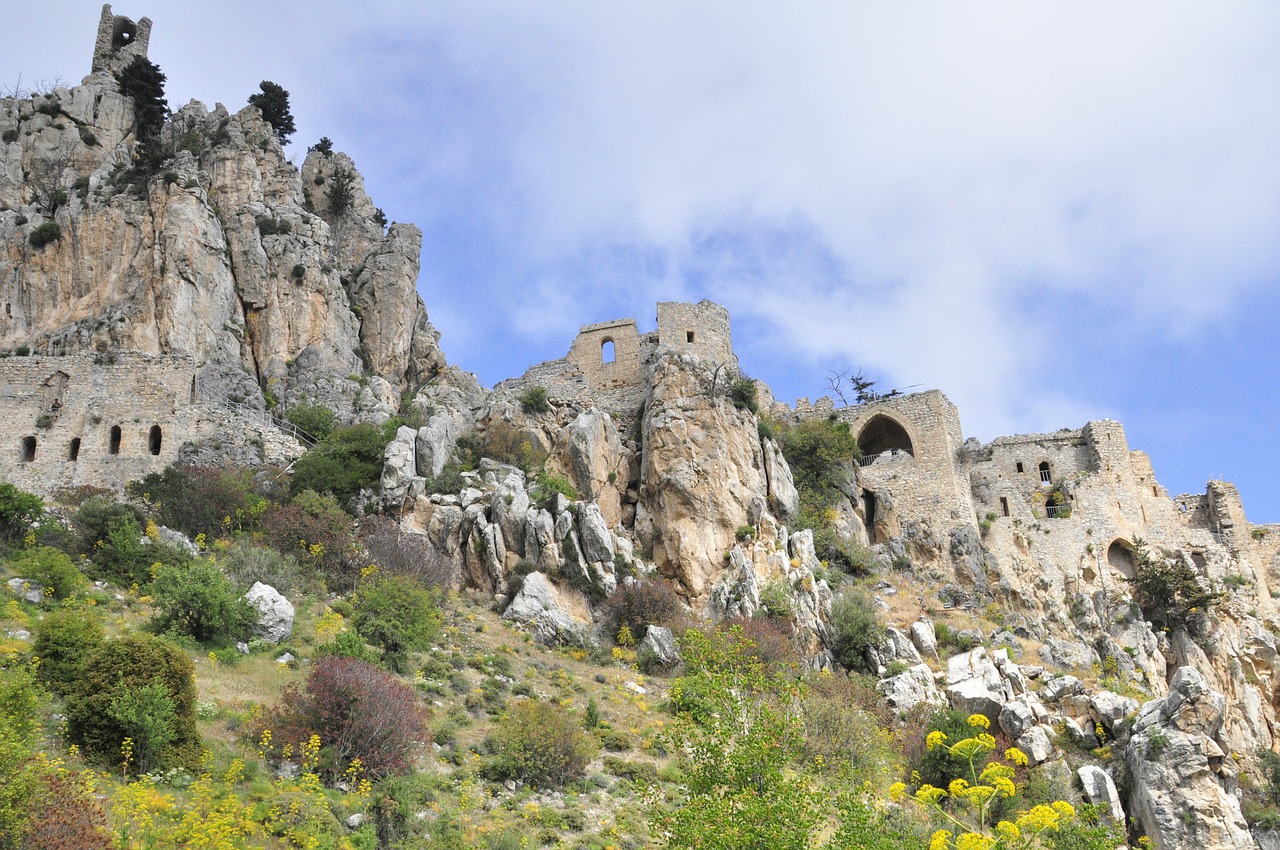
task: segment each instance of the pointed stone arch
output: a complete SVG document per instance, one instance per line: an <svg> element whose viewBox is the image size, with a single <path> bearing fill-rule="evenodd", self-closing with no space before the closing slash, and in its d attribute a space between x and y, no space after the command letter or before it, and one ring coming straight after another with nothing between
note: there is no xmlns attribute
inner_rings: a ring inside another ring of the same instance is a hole
<svg viewBox="0 0 1280 850"><path fill-rule="evenodd" d="M895 449L914 456L915 451L913 442L905 426L895 418L883 413L876 413L858 431L857 441L863 455L868 457Z"/></svg>
<svg viewBox="0 0 1280 850"><path fill-rule="evenodd" d="M1137 560L1131 543L1121 538L1117 538L1109 546L1107 550L1107 561L1111 568L1126 578L1131 579L1136 576L1137 566Z"/></svg>

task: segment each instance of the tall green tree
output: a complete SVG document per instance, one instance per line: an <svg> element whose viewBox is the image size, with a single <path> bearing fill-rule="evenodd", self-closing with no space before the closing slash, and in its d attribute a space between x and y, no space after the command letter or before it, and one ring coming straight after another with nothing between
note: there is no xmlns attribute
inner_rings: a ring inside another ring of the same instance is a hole
<svg viewBox="0 0 1280 850"><path fill-rule="evenodd" d="M282 146L288 143L289 139L296 131L294 119L290 109L289 92L275 82L263 80L260 84L261 91L250 96L248 102L260 109L265 120L270 124Z"/></svg>
<svg viewBox="0 0 1280 850"><path fill-rule="evenodd" d="M142 56L138 56L116 76L122 94L134 102L135 160L137 167L144 172L153 172L165 159L160 142L161 132L169 111L164 89L166 78L157 65Z"/></svg>

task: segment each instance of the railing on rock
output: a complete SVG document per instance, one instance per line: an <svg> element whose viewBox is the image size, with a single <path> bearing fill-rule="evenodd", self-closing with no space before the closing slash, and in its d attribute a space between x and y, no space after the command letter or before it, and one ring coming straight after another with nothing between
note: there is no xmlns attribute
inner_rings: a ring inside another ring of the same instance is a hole
<svg viewBox="0 0 1280 850"><path fill-rule="evenodd" d="M283 432L309 447L315 446L320 440L290 421L276 415L271 411L259 408L219 393L198 390L198 397L202 400L235 414L256 424Z"/></svg>
<svg viewBox="0 0 1280 850"><path fill-rule="evenodd" d="M1069 518L1072 513L1072 506L1064 504L1059 505L1055 504L1045 505L1045 510L1047 518Z"/></svg>

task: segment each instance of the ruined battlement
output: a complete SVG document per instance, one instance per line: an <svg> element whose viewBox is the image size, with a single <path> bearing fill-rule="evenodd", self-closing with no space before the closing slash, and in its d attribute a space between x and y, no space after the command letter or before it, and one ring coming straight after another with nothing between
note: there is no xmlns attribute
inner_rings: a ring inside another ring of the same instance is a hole
<svg viewBox="0 0 1280 850"><path fill-rule="evenodd" d="M113 75L124 69L137 57L147 57L152 22L147 16L135 21L124 16L113 15L110 4L103 4L90 73L106 72Z"/></svg>

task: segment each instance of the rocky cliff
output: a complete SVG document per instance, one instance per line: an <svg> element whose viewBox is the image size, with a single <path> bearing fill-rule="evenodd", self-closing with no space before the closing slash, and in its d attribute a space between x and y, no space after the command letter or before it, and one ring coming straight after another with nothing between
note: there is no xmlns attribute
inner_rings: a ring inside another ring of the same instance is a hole
<svg viewBox="0 0 1280 850"><path fill-rule="evenodd" d="M301 170L288 161L275 134L254 105L230 114L221 104L210 110L193 101L165 122L160 143L167 159L154 173L140 177L130 171L136 149L134 106L111 75L100 70L76 86L25 99L0 99L0 347L52 354L115 350L194 357L205 392L263 403L315 399L350 418L358 413L384 417L398 406L400 392L437 374L446 364L416 287L422 235L412 224L386 224L349 157L329 150L309 152ZM31 235L49 223L59 235L43 244Z"/></svg>

